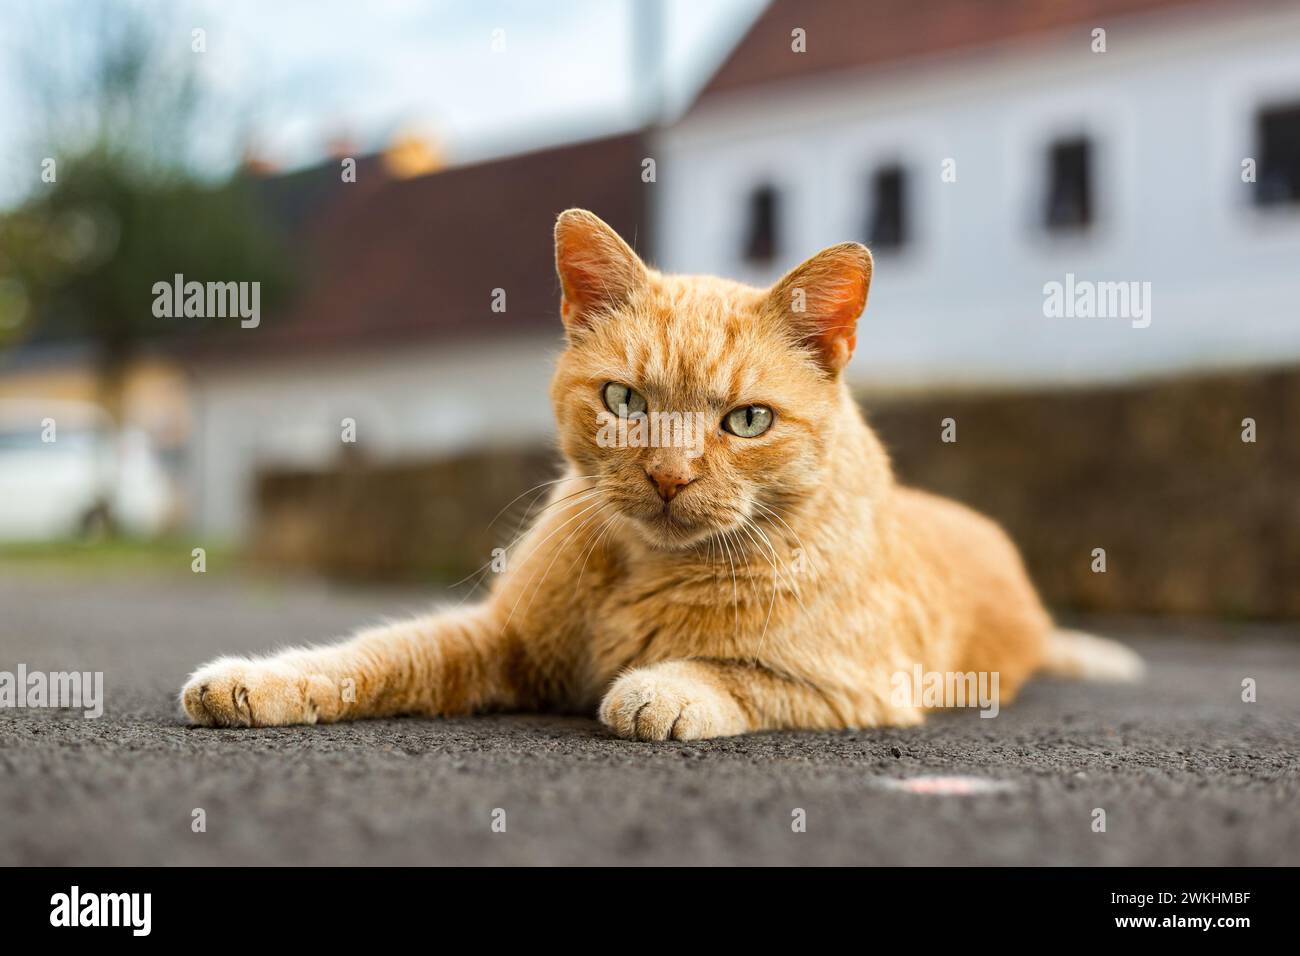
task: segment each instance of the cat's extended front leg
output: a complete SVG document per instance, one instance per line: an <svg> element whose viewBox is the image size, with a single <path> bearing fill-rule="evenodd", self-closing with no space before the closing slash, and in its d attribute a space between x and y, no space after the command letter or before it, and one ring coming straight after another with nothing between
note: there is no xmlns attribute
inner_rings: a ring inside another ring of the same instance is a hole
<svg viewBox="0 0 1300 956"><path fill-rule="evenodd" d="M452 714L516 706L520 694L521 666L518 645L484 605L468 609L440 612L404 623L370 629L333 646L289 651L261 658L224 657L203 666L190 677L180 694L183 710L194 723L207 726L276 726L408 714Z"/></svg>
<svg viewBox="0 0 1300 956"><path fill-rule="evenodd" d="M606 692L598 712L601 720L621 736L644 740L684 740L733 735L759 730L786 728L838 728L878 722L864 719L831 692L758 663L710 659L680 659L636 668L620 676ZM891 723L913 723L920 718L901 714Z"/></svg>

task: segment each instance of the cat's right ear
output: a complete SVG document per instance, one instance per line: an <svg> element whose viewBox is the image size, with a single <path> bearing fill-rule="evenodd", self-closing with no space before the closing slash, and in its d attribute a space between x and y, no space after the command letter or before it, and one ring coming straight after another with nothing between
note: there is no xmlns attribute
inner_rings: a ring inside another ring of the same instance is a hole
<svg viewBox="0 0 1300 956"><path fill-rule="evenodd" d="M646 268L635 252L602 220L585 209L569 209L559 215L555 229L556 266L562 293L561 314L567 331L571 333L584 327L593 317L615 310L648 280Z"/></svg>
<svg viewBox="0 0 1300 956"><path fill-rule="evenodd" d="M856 343L856 323L865 306L873 270L872 258L867 248L857 242L846 242L823 250L791 271L773 287L768 297L768 309L794 331L799 341L808 348L817 362L831 375L838 375L848 363Z"/></svg>

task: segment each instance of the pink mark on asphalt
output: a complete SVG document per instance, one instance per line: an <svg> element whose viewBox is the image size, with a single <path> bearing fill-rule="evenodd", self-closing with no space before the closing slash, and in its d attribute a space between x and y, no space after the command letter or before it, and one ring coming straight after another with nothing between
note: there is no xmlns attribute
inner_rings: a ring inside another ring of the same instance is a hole
<svg viewBox="0 0 1300 956"><path fill-rule="evenodd" d="M885 779L881 781L887 788L915 794L932 795L976 795L1011 791L1016 788L1009 782L969 776L925 776L901 779Z"/></svg>

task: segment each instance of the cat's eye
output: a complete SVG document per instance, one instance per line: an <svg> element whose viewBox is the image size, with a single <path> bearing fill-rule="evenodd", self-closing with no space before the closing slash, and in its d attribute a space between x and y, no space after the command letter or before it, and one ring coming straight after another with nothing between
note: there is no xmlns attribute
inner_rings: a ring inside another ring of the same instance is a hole
<svg viewBox="0 0 1300 956"><path fill-rule="evenodd" d="M608 382L603 389L603 401L609 411L622 417L626 417L636 414L646 414L648 405L645 398L639 393L624 384L616 382Z"/></svg>
<svg viewBox="0 0 1300 956"><path fill-rule="evenodd" d="M723 426L725 430L739 437L746 438L756 437L769 429L774 419L773 411L766 406L757 404L740 407L732 410L724 417Z"/></svg>

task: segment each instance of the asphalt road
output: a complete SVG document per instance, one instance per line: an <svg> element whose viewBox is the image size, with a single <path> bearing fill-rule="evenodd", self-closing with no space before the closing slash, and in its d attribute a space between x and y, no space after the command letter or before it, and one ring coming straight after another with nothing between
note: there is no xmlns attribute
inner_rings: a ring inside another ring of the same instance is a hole
<svg viewBox="0 0 1300 956"><path fill-rule="evenodd" d="M441 720L397 719L322 727L234 731L189 729L179 719L174 695L191 667L216 654L318 639L438 600L438 593L341 593L310 586L251 587L210 576L153 580L70 577L0 567L0 670L102 670L106 713L91 721L67 711L0 710L0 862L7 864L1014 864L1300 864L1300 631L1296 627L1208 626L1106 625L1108 633L1127 633L1152 665L1147 684L1135 689L1038 680L995 720L970 711L945 714L919 729L835 733L775 733L705 742L652 744L615 740L592 719L530 715ZM943 794L933 777L972 777L992 785L986 793ZM1258 702L1242 703L1241 681L1258 680ZM1096 807L1106 811L1106 832L1093 832ZM795 808L804 810L806 832L792 831ZM193 832L194 810L203 809L207 830ZM505 832L492 831L497 809L504 810Z"/></svg>

